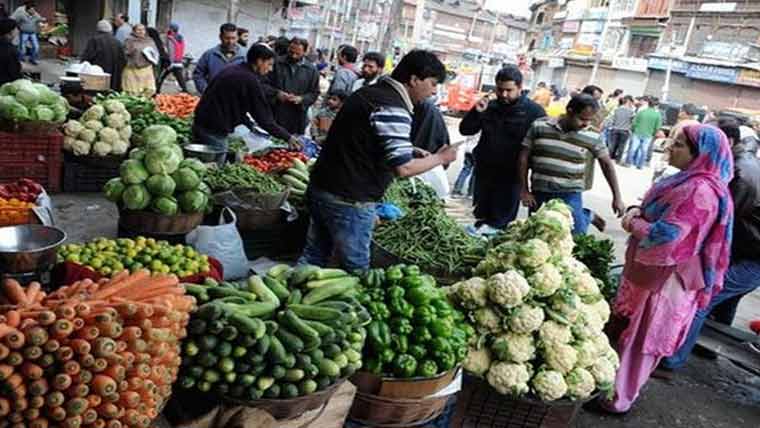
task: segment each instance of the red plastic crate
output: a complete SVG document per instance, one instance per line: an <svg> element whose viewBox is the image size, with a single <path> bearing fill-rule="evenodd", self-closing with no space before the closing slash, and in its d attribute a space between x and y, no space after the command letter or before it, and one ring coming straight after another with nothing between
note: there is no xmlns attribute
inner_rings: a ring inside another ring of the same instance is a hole
<svg viewBox="0 0 760 428"><path fill-rule="evenodd" d="M63 135L56 131L46 134L27 134L0 132L0 183L14 181L20 178L28 178L36 181L45 187L47 191L52 193L61 191L62 150L63 140Z"/></svg>

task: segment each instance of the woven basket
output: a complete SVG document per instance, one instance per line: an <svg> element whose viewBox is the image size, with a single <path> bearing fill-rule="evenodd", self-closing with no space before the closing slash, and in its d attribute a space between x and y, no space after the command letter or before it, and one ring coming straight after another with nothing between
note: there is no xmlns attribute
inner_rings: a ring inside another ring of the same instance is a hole
<svg viewBox="0 0 760 428"><path fill-rule="evenodd" d="M358 372L350 378L351 382L356 385L359 392L377 395L388 398L400 398L411 399L427 397L432 395L445 388L452 383L458 372L459 368L458 367L430 378L424 378L420 377L399 379L395 378L385 377L378 376L368 372Z"/></svg>
<svg viewBox="0 0 760 428"><path fill-rule="evenodd" d="M422 425L434 420L441 415L447 403L449 396L419 399L389 398L357 391L349 416L351 420L365 426L383 428L401 428Z"/></svg>
<svg viewBox="0 0 760 428"><path fill-rule="evenodd" d="M371 266L377 268L387 268L394 265L401 264L405 264L410 265L415 264L396 255L386 249L374 240L371 242ZM459 277L453 276L450 273L439 270L430 269L422 266L420 266L425 272L433 276L440 285L451 285L464 279Z"/></svg>
<svg viewBox="0 0 760 428"><path fill-rule="evenodd" d="M174 235L187 234L201 224L203 217L203 213L185 214L177 214L172 216L168 216L146 211L140 211L120 210L119 215L119 226L134 233L157 234L172 234Z"/></svg>
<svg viewBox="0 0 760 428"><path fill-rule="evenodd" d="M288 399L263 399L247 401L243 401L228 397L224 397L224 401L241 405L248 407L254 407L264 410L278 420L287 420L296 418L309 411L326 406L332 396L346 379L342 379L325 389L305 396Z"/></svg>

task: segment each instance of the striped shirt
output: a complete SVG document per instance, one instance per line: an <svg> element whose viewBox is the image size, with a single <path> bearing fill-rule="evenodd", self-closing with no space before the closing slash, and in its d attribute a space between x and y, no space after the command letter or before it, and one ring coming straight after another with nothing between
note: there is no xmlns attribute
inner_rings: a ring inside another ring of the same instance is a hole
<svg viewBox="0 0 760 428"><path fill-rule="evenodd" d="M404 164L413 159L413 147L410 137L412 125L412 117L407 109L396 107L383 107L370 114L369 119L370 123L380 141L383 148L385 162L388 167L393 168Z"/></svg>
<svg viewBox="0 0 760 428"><path fill-rule="evenodd" d="M531 185L532 191L545 192L581 192L586 190L587 161L591 155L597 159L608 154L607 148L600 140L597 133L586 130L567 132L562 130L554 118L536 120L528 132L522 146L530 152L529 164L531 171Z"/></svg>

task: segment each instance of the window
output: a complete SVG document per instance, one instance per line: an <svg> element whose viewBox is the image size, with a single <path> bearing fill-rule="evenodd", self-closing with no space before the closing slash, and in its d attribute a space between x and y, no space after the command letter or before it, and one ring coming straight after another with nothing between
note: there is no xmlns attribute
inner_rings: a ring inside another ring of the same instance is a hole
<svg viewBox="0 0 760 428"><path fill-rule="evenodd" d="M629 54L628 56L633 57L642 58L656 51L659 37L639 35L632 35L630 39Z"/></svg>
<svg viewBox="0 0 760 428"><path fill-rule="evenodd" d="M544 12L541 12L537 15L536 20L536 25L540 25L543 23L544 17Z"/></svg>

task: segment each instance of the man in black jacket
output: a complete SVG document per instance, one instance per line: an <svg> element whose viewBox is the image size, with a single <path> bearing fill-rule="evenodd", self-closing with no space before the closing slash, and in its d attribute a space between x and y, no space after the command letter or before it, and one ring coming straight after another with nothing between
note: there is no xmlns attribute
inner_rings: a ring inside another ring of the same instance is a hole
<svg viewBox="0 0 760 428"><path fill-rule="evenodd" d="M304 56L310 44L305 39L293 38L289 46L287 55L276 59L273 72L269 76L269 84L277 90L274 111L276 121L289 132L297 135L304 134L308 122L307 113L310 106L314 104L319 96L319 73L314 65L305 60Z"/></svg>
<svg viewBox="0 0 760 428"><path fill-rule="evenodd" d="M718 125L728 137L732 144L732 151L734 155L734 177L729 185L734 201L734 220L731 263L724 280L724 287L718 294L713 296L708 306L697 311L684 344L672 357L664 359L661 366L666 369L678 369L684 366L698 338L707 316L712 314L717 321L728 325L732 324L740 298L760 287L760 161L754 154L757 150L757 145L753 138L741 140L738 123L733 119L721 119Z"/></svg>
<svg viewBox="0 0 760 428"><path fill-rule="evenodd" d="M118 40L113 36L111 23L107 20L100 20L96 26L97 34L89 40L81 56L81 60L101 67L105 73L111 74L111 89L115 91L119 91L121 87L121 80L122 72L126 64L126 58L124 48Z"/></svg>
<svg viewBox="0 0 760 428"><path fill-rule="evenodd" d="M17 34L17 25L15 20L8 18L0 18L0 85L22 78L22 67L19 58L18 48L13 45L12 40L16 38Z"/></svg>
<svg viewBox="0 0 760 428"><path fill-rule="evenodd" d="M475 227L479 229L484 225L490 228L503 229L516 218L520 204L520 189L517 166L518 157L524 137L534 121L547 115L542 107L522 94L522 73L515 66L507 66L498 72L496 78L496 100L488 96L479 101L460 123L460 134L467 136L474 135L481 131L480 139L474 151L475 165L474 215L476 219Z"/></svg>

